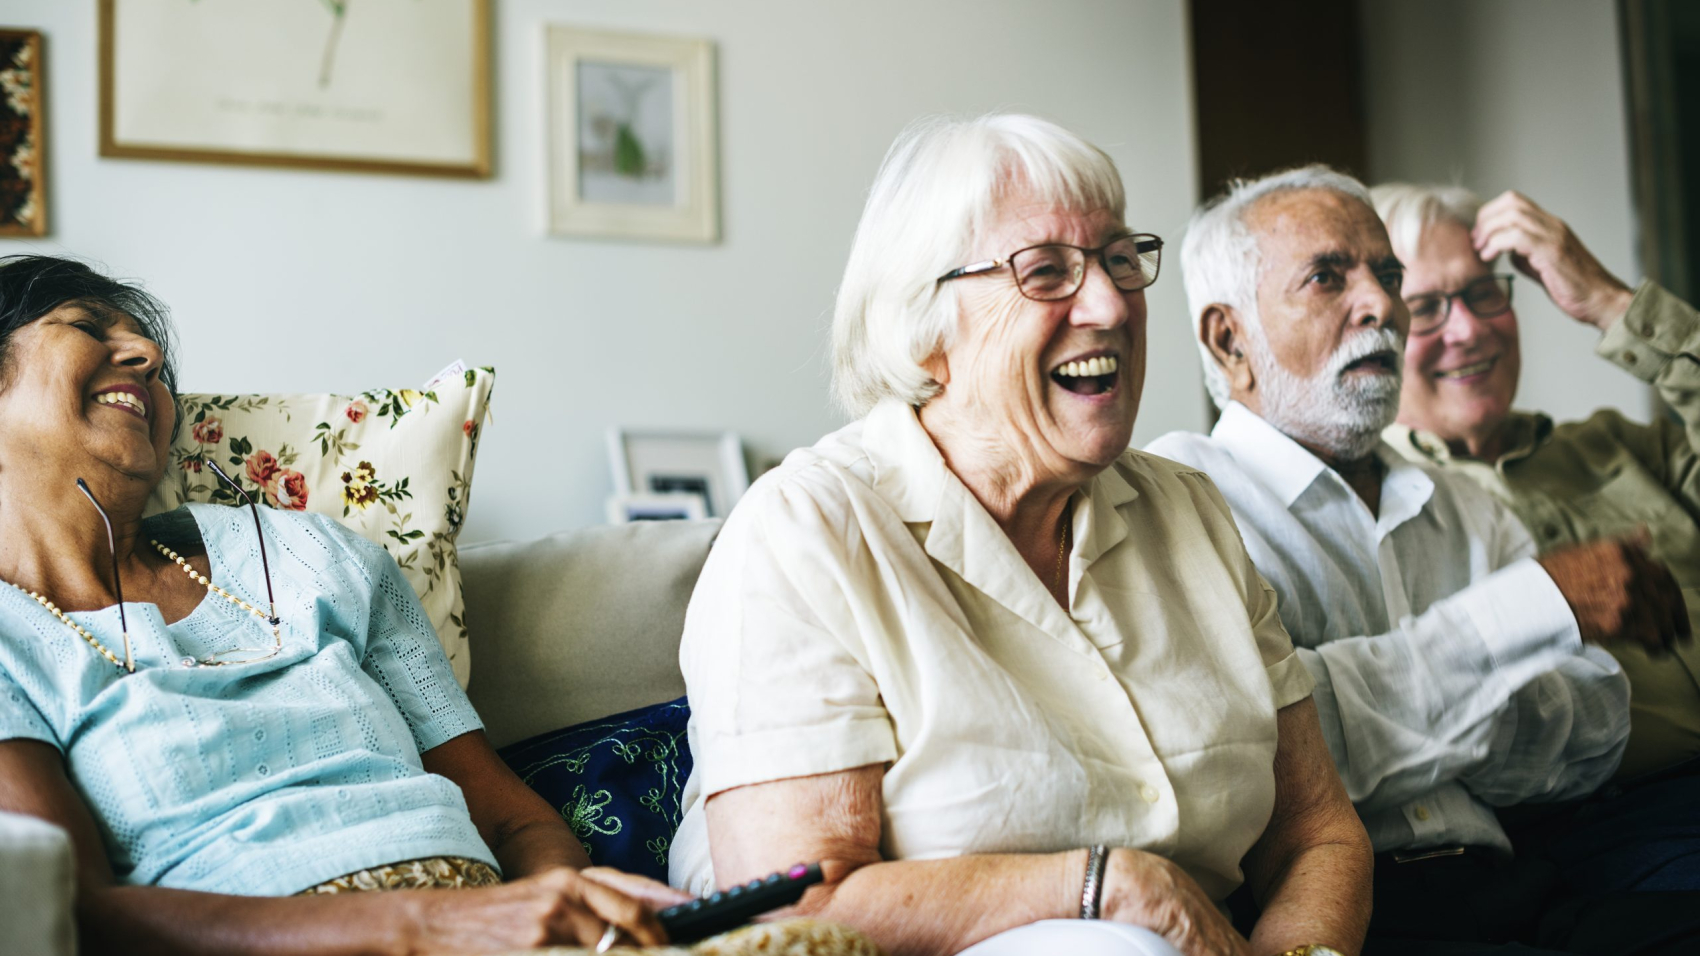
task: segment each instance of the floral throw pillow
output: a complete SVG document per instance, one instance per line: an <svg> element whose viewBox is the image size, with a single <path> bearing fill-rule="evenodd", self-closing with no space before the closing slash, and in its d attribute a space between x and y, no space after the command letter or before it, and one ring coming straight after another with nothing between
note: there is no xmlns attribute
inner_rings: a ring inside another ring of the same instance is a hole
<svg viewBox="0 0 1700 956"><path fill-rule="evenodd" d="M418 593L463 688L471 671L456 540L466 514L475 457L494 379L494 370L484 367L435 383L429 390L379 389L352 396L325 394L271 395L181 394L183 425L173 448L172 463L149 503L149 514L170 510L187 501L241 504L240 498L203 464L213 460L263 506L326 514L388 550Z"/></svg>

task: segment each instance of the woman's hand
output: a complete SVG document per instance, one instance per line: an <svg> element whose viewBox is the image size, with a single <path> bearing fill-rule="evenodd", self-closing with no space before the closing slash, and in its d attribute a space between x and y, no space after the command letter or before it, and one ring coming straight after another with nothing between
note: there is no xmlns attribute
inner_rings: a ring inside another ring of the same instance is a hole
<svg viewBox="0 0 1700 956"><path fill-rule="evenodd" d="M1157 933L1185 956L1249 956L1249 945L1220 912L1199 885L1179 867L1161 856L1138 850L1112 848L1106 861L1102 914L1105 919L1142 927Z"/></svg>
<svg viewBox="0 0 1700 956"><path fill-rule="evenodd" d="M485 953L553 945L595 946L610 923L622 929L622 941L646 946L666 944L666 937L649 904L655 902L674 903L686 897L645 879L604 869L585 874L563 866L498 887L456 891L418 891L411 902L417 909L415 950L432 953ZM621 891L626 885L643 888L641 895Z"/></svg>

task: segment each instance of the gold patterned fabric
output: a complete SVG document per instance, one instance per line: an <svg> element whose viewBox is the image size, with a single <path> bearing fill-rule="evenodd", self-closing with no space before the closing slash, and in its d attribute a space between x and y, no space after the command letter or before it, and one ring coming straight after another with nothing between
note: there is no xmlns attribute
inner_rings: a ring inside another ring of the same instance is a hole
<svg viewBox="0 0 1700 956"><path fill-rule="evenodd" d="M841 925L804 919L792 919L748 926L700 942L690 947L639 948L619 946L609 949L608 954L655 956L884 956L883 950L857 931ZM525 951L530 956L583 956L594 952L588 947L557 947Z"/></svg>
<svg viewBox="0 0 1700 956"><path fill-rule="evenodd" d="M435 857L407 861L361 870L339 877L303 891L299 895L331 895L343 893L411 889L461 889L494 886L501 884L501 877L485 863L458 857Z"/></svg>

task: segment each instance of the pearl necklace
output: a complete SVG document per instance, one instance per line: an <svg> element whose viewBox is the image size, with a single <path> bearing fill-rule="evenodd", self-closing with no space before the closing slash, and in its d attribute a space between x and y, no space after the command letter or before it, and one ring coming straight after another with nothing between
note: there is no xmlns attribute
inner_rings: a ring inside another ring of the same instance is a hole
<svg viewBox="0 0 1700 956"><path fill-rule="evenodd" d="M180 567L194 580L212 593L218 595L270 625L274 640L274 647L262 656L242 659L223 659L224 655L259 652L259 648L237 648L208 655L204 658L185 657L180 661L183 667L220 666L237 663L252 663L268 659L281 652L280 620L274 615L269 617L251 605L211 582L208 577L201 575L182 556L155 540L149 542L160 554ZM79 636L119 670L134 673L133 665L128 667L90 632L72 620L47 597L7 581L9 585L26 594Z"/></svg>

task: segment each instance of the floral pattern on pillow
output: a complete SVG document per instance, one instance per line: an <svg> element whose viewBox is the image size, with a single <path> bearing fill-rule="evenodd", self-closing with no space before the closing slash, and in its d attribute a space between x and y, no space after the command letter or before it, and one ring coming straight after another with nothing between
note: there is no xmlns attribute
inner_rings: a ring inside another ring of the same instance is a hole
<svg viewBox="0 0 1700 956"><path fill-rule="evenodd" d="M170 510L187 501L241 504L241 499L205 465L213 461L260 504L286 510L309 511L330 516L388 550L418 594L463 688L470 677L470 659L456 541L466 514L475 457L494 382L494 369L480 368L429 389L378 389L355 395L179 395L183 425L173 448L172 463L150 501L149 514Z"/></svg>

